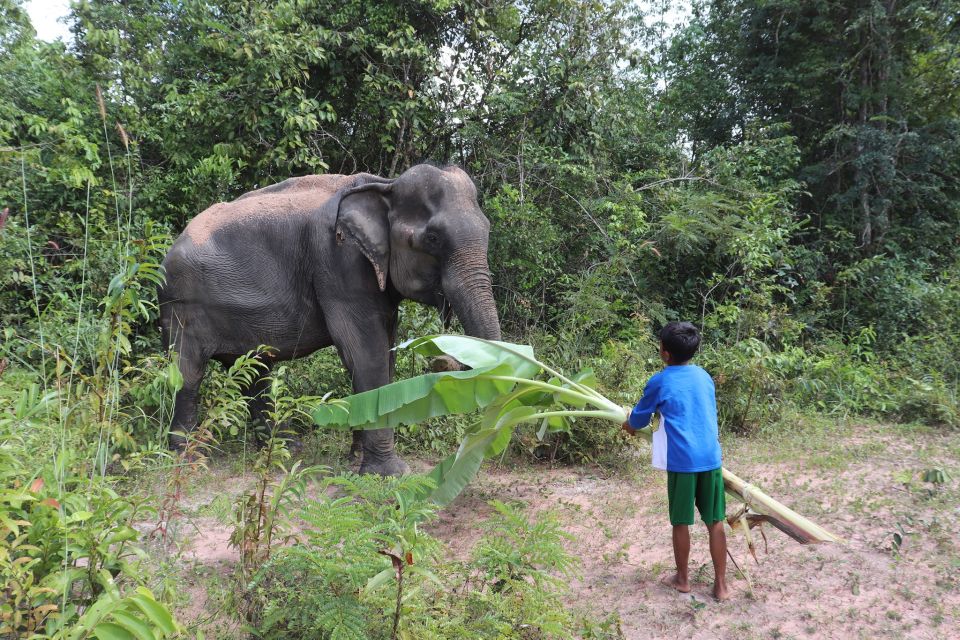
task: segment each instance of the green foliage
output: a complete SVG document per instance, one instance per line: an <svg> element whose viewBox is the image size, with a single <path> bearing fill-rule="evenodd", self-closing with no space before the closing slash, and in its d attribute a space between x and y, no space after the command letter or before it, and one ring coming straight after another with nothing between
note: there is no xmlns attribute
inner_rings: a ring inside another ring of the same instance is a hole
<svg viewBox="0 0 960 640"><path fill-rule="evenodd" d="M421 638L460 638L477 639L494 637L508 639L573 637L577 626L592 626L592 621L576 621L562 600L568 592L567 579L573 576L579 561L565 547L571 538L559 526L556 515L548 511L533 518L523 513L520 506L493 502L494 514L484 527L487 531L474 547L468 559L445 566L441 575L448 588L429 593L429 606L410 607L419 614L410 617L411 636Z"/></svg>
<svg viewBox="0 0 960 640"><path fill-rule="evenodd" d="M236 359L222 375L211 375L207 381L204 397L201 408L202 414L199 425L193 432L180 434L192 442L196 442L199 449L204 450L226 436L237 436L245 427L250 416L248 400L244 392L254 384L266 369L265 359L270 357L270 346L261 346ZM280 411L290 411L285 407Z"/></svg>
<svg viewBox="0 0 960 640"><path fill-rule="evenodd" d="M324 497L306 505L298 512L304 525L297 545L279 548L250 584L247 595L256 613L252 621L258 638L365 638L390 636L395 599L398 595L398 576L403 576L402 611L393 638L486 638L569 637L576 623L563 605L565 578L571 576L578 562L563 546L570 540L553 513L543 513L530 520L518 506L492 502L495 513L467 561L438 563L439 543L420 528L434 518L436 506L405 497L423 492L423 478L385 479L344 475L326 480Z"/></svg>
<svg viewBox="0 0 960 640"><path fill-rule="evenodd" d="M670 84L665 97L671 113L696 144L696 156L709 154L715 146L736 142L756 124L785 126L801 153L792 175L806 183L806 195L794 201L814 222L795 238L814 251L807 255L801 277L830 284L845 270L866 257L894 265L909 255L935 272L956 259L950 244L958 220L956 154L960 105L957 93L941 84L945 77L957 72L953 60L960 46L953 18L941 21L939 15L957 15L956 2L816 2L739 0L695 3L694 19L675 41L668 61ZM873 304L850 304L848 289L830 301L843 316L824 323L842 331L852 321L866 327L876 318ZM880 345L889 349L910 326L910 315L894 318L901 301L894 299L892 308L883 304L880 313L893 321L892 331L877 326ZM895 292L898 287L861 286L856 293L869 298ZM922 287L933 274L914 273L908 280ZM931 84L943 87L942 100L929 100ZM944 171L930 171L935 163Z"/></svg>
<svg viewBox="0 0 960 640"><path fill-rule="evenodd" d="M940 377L930 375L914 378L909 365L882 360L875 351L876 333L867 327L846 343L832 338L810 348L790 347L775 351L756 339L743 340L730 348L708 347L701 356L701 364L711 372L716 382L719 419L722 428L745 433L778 422L786 407L809 408L839 417L853 414L921 421L931 424L953 426L959 425L956 391Z"/></svg>
<svg viewBox="0 0 960 640"><path fill-rule="evenodd" d="M75 626L67 632L59 632L51 637L57 640L86 638L90 636L105 640L139 640L155 638L179 637L184 630L174 619L166 607L156 601L150 591L142 586L133 593L122 597L115 588L110 589L80 617Z"/></svg>
<svg viewBox="0 0 960 640"><path fill-rule="evenodd" d="M29 479L12 469L5 473L0 498L0 579L5 585L3 602L0 606L0 631L12 637L85 637L89 634L117 632L117 637L142 637L142 630L157 629L158 637L173 636L179 628L165 607L154 600L152 594L143 589L121 597L120 585L143 585L144 575L139 562L145 553L135 545L141 534L132 526L155 512L152 508L120 496L101 479L79 477L69 472L71 460L61 456L54 465L45 467L40 475Z"/></svg>
<svg viewBox="0 0 960 640"><path fill-rule="evenodd" d="M772 352L766 344L756 338L748 338L737 343L730 348L706 351L698 362L709 371L714 378L716 390L718 419L721 429L744 433L752 432L765 424L776 423L780 417L784 401L786 383L780 354Z"/></svg>
<svg viewBox="0 0 960 640"><path fill-rule="evenodd" d="M422 583L436 578L423 565L429 566L437 551L437 543L418 527L434 517L435 507L423 501L410 502L405 496L422 492L426 482L422 477L410 476L398 479L384 479L368 476L342 476L328 479L322 484L320 498L305 505L297 514L302 523L297 545L280 547L251 582L248 593L252 622L260 638L359 638L387 636L393 611L391 603L398 591L396 559L402 564L408 582L407 595L415 594Z"/></svg>
<svg viewBox="0 0 960 640"><path fill-rule="evenodd" d="M301 461L294 462L290 468L286 466L292 457L287 445L293 421L299 419L309 419L309 410L319 399L311 397L297 398L290 396L283 381L284 371L282 367L270 378L265 400L267 405L264 441L253 462L252 470L257 477L257 483L251 491L240 495L234 504L235 527L230 537L230 544L240 550L240 572L243 577L249 577L269 559L276 545L283 545L292 538L291 531L290 511L293 505L304 500L308 481L314 476L324 471L323 467L301 467ZM278 480L272 477L279 472Z"/></svg>
<svg viewBox="0 0 960 640"><path fill-rule="evenodd" d="M235 504L236 525L230 537L230 544L240 550L240 570L243 576L250 575L269 559L275 546L284 544L291 539L289 513L292 503L303 500L308 480L324 469L316 467L300 468L300 461L294 462L289 469L282 463L290 457L283 445L277 438L272 437L254 463L254 472L258 474L258 482L253 491L238 497ZM278 480L271 482L270 473L277 471L281 474Z"/></svg>
<svg viewBox="0 0 960 640"><path fill-rule="evenodd" d="M516 508L495 500L491 505L499 516L491 525L489 533L479 542L474 551L474 564L479 574L477 586L482 590L492 586L501 591L521 587L528 581L537 586L547 583L555 586L571 575L576 563L574 558L565 551L563 543L573 538L563 532L556 517L549 513L543 515L535 522L530 522Z"/></svg>
<svg viewBox="0 0 960 640"><path fill-rule="evenodd" d="M77 51L89 74L128 98L123 110L149 169L165 164L144 195L167 209L159 214L182 220L217 198L307 172L371 170L392 173L418 156L429 155L425 143L438 108L431 87L443 33L456 24L448 2L404 3L373 3L361 0L337 4L318 2L232 2L170 4L148 0L121 9L109 2L87 1L75 6Z"/></svg>

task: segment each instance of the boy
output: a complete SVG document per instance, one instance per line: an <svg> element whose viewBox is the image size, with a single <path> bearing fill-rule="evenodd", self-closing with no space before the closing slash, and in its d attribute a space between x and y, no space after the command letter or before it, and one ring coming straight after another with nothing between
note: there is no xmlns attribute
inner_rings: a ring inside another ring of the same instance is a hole
<svg viewBox="0 0 960 640"><path fill-rule="evenodd" d="M721 601L729 597L725 576L726 557L724 484L722 477L714 382L707 372L689 362L700 345L700 337L695 326L688 322L670 322L660 332L660 357L667 366L648 381L641 398L622 427L631 435L648 424L654 412L660 413L660 428L653 433L653 467L668 471L668 497L676 573L664 583L682 593L689 593L688 563L690 548L689 525L694 524L694 505L708 529L710 551L715 571L714 596Z"/></svg>

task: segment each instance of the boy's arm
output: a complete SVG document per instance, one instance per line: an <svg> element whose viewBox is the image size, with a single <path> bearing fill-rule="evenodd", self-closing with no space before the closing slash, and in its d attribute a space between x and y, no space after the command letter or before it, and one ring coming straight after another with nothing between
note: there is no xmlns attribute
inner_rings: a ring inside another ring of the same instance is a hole
<svg viewBox="0 0 960 640"><path fill-rule="evenodd" d="M658 376L653 376L648 382L644 390L643 396L633 409L630 414L627 421L622 426L623 430L632 435L637 430L646 427L649 423L652 416L655 412L659 403L659 394L660 386Z"/></svg>

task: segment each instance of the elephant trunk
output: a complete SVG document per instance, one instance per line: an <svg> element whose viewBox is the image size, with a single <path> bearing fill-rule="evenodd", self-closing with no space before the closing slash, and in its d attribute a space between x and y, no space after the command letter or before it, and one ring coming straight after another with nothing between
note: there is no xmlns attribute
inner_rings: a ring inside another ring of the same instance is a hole
<svg viewBox="0 0 960 640"><path fill-rule="evenodd" d="M484 242L483 250L475 247L452 254L443 269L442 284L445 297L450 303L456 316L460 319L466 333L471 336L492 340L501 340L501 332L497 311L492 292L491 274L487 262Z"/></svg>

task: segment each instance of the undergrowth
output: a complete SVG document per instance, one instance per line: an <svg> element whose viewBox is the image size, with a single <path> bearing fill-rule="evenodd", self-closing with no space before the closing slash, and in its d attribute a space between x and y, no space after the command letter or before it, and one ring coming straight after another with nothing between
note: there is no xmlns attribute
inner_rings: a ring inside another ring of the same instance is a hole
<svg viewBox="0 0 960 640"><path fill-rule="evenodd" d="M464 562L445 559L441 543L422 530L436 515L436 506L408 498L422 489L426 480L415 476L399 479L341 476L325 479L320 496L295 512L301 524L295 545L280 547L249 583L244 593L251 630L256 638L416 638L421 639L568 638L587 628L599 630L604 624L575 617L567 611L562 599L567 592L565 579L575 573L578 562L563 546L570 540L552 512L529 518L519 505L492 502L496 514L485 524L486 532Z"/></svg>

